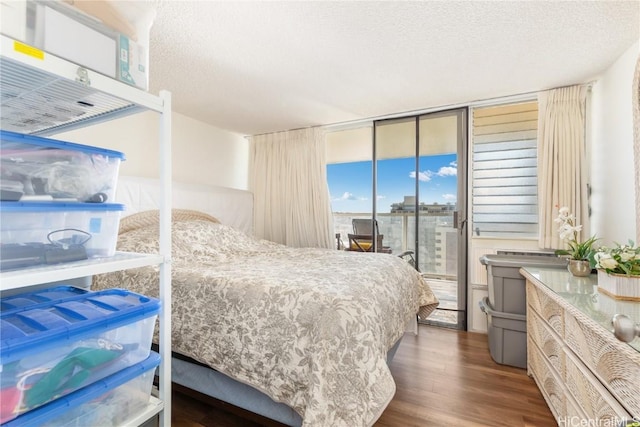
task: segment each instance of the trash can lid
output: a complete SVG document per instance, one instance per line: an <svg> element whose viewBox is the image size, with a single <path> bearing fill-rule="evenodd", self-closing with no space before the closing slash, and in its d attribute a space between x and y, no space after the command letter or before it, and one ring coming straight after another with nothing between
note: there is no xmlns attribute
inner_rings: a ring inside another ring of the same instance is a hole
<svg viewBox="0 0 640 427"><path fill-rule="evenodd" d="M480 257L480 262L484 265L490 266L513 267L551 267L555 268L566 267L568 259L555 256L539 255L495 254L485 254Z"/></svg>

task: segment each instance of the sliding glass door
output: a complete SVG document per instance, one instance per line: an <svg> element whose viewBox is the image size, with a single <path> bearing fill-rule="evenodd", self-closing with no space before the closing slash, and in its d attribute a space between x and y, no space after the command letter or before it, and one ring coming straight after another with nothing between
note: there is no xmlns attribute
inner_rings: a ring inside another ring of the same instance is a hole
<svg viewBox="0 0 640 427"><path fill-rule="evenodd" d="M373 210L386 246L390 246L394 254L409 250L413 250L417 266L440 300L439 309L423 322L462 329L466 327L465 307L466 303L466 172L467 109L448 111L374 122L373 137L374 144L373 155Z"/></svg>

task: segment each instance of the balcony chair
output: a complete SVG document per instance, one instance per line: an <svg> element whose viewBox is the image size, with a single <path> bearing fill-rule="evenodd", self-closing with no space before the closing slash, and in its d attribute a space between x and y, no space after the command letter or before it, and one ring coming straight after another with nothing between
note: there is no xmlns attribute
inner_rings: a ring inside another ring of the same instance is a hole
<svg viewBox="0 0 640 427"><path fill-rule="evenodd" d="M373 246L372 241L371 234L353 234L349 233L348 236L349 244L347 250L362 252L373 252ZM376 252L387 253L392 253L391 248L383 246L383 235L378 234L376 237L377 238L376 247Z"/></svg>
<svg viewBox="0 0 640 427"><path fill-rule="evenodd" d="M364 252L373 252L373 247L372 230L376 237L376 252L392 254L392 251L390 247L383 244L384 235L379 233L378 224L377 220L365 219L352 219L353 234L348 234L349 243L345 250ZM408 250L398 255L419 271L414 258L414 251ZM340 249L340 240L338 240L338 246Z"/></svg>

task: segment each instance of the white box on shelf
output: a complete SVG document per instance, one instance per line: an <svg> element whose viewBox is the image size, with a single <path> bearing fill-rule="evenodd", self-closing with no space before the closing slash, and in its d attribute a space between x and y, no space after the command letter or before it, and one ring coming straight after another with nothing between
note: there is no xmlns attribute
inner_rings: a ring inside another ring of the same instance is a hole
<svg viewBox="0 0 640 427"><path fill-rule="evenodd" d="M115 32L110 32L105 28L104 32L99 31L73 17L45 5L38 5L37 22L35 36L35 46L53 54L113 78L116 78L116 63L117 45Z"/></svg>
<svg viewBox="0 0 640 427"><path fill-rule="evenodd" d="M148 91L149 71L148 57L149 47L149 38L150 30L156 15L155 6L150 2L80 2L73 2L74 7L98 20L116 32L116 40L118 44L116 79Z"/></svg>
<svg viewBox="0 0 640 427"><path fill-rule="evenodd" d="M26 25L27 19L27 3L23 1L7 0L2 0L0 3L0 27L2 33L8 36L21 41L25 41L27 37L27 29Z"/></svg>
<svg viewBox="0 0 640 427"><path fill-rule="evenodd" d="M23 1L0 0L2 10L0 32L9 37L87 68L148 91L148 52L150 30L156 15L155 6L149 2L63 1L31 0ZM123 52L127 55L123 61Z"/></svg>

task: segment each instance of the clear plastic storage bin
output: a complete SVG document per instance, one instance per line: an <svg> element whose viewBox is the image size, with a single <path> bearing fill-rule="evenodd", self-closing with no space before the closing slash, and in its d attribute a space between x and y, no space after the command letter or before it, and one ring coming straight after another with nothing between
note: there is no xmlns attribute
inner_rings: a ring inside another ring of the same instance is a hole
<svg viewBox="0 0 640 427"><path fill-rule="evenodd" d="M120 218L125 205L117 204L71 203L49 202L0 202L0 270L26 267L41 264L55 264L97 257L109 257L115 254Z"/></svg>
<svg viewBox="0 0 640 427"><path fill-rule="evenodd" d="M84 145L6 131L0 131L0 149L1 173L0 178L1 200L6 201L71 201L101 203L114 201L120 164L126 157L120 152Z"/></svg>
<svg viewBox="0 0 640 427"><path fill-rule="evenodd" d="M28 411L32 410L142 361L149 356L155 323L160 307L160 301L120 289L112 289L87 293L59 301L32 304L18 310L11 310L0 315L0 335L1 339L0 356L0 394L2 398L0 408L0 422L4 423Z"/></svg>
<svg viewBox="0 0 640 427"><path fill-rule="evenodd" d="M151 352L146 360L103 379L75 392L27 413L3 425L3 427L43 427L47 426L56 427L84 427L88 426L113 427L118 426L130 419L148 404L151 392L155 370L161 359L157 353Z"/></svg>

